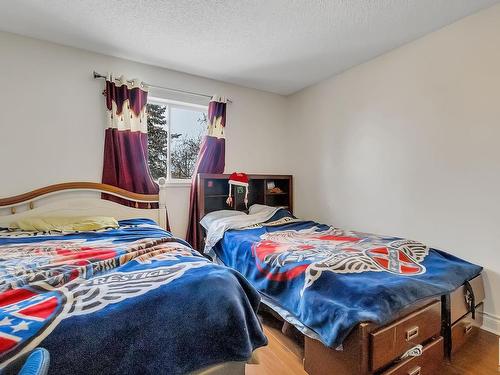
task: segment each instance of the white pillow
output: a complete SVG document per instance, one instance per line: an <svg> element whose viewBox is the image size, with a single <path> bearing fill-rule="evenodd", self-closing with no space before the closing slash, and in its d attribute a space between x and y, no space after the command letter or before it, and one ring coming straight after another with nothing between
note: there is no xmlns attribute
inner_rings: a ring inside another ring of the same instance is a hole
<svg viewBox="0 0 500 375"><path fill-rule="evenodd" d="M275 209L278 207L274 207L260 204L253 204L249 209L249 213L250 215L259 213L263 211L277 210Z"/></svg>
<svg viewBox="0 0 500 375"><path fill-rule="evenodd" d="M243 215L247 215L245 214L247 213L235 210L217 210L219 211L214 211L207 214L200 220L200 223L205 230L207 230L211 226L213 222L220 219L225 218Z"/></svg>

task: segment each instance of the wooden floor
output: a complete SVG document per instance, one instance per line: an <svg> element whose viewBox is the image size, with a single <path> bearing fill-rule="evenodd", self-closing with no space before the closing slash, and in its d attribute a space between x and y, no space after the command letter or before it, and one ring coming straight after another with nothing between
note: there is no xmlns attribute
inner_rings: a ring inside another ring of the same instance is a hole
<svg viewBox="0 0 500 375"><path fill-rule="evenodd" d="M478 334L471 339L470 345L466 344L461 350L457 352L453 358L451 363L445 363L440 374L449 375L457 375L461 374L474 375L500 375L499 356L499 336L493 334L481 329Z"/></svg>
<svg viewBox="0 0 500 375"><path fill-rule="evenodd" d="M289 338L282 334L278 327L264 323L264 329L269 341L269 345L256 351L259 364L246 365L246 375L308 375L303 369L302 362L303 351L299 345ZM500 369L498 368L499 354L499 337L486 331L481 330L477 335L456 354L451 364L444 363L442 369L439 373L441 375L500 375Z"/></svg>

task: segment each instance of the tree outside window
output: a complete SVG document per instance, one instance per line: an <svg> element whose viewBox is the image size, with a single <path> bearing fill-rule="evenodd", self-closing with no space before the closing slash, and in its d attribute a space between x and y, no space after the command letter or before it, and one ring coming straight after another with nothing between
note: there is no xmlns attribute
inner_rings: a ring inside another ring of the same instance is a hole
<svg viewBox="0 0 500 375"><path fill-rule="evenodd" d="M148 118L148 157L150 170L154 180L165 176L169 181L176 180L191 179L202 139L206 131L208 119L206 109L199 106L182 105L152 101L147 104Z"/></svg>

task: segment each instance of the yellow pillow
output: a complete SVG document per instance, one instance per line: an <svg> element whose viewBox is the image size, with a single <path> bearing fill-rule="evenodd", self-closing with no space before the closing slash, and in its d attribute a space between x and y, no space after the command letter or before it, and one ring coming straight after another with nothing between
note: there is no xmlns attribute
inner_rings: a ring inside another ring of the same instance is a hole
<svg viewBox="0 0 500 375"><path fill-rule="evenodd" d="M118 228L119 226L117 221L112 217L96 216L94 217L36 217L23 219L19 220L11 225L12 228L20 229L26 231L40 231L44 232L55 231L67 232L82 231L90 231L111 228Z"/></svg>

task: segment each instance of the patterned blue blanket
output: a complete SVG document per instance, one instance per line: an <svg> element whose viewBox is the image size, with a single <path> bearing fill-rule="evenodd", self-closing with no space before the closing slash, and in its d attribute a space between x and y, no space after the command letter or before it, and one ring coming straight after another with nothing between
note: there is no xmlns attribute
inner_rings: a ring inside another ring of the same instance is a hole
<svg viewBox="0 0 500 375"><path fill-rule="evenodd" d="M365 321L384 324L394 319L402 309L420 300L449 293L481 272L482 268L441 251L429 248L419 242L393 237L386 237L363 233L347 231L310 221L297 220L284 210L279 210L268 222L236 230L228 230L213 250L223 263L241 272L263 295L263 301L307 335L319 339L327 346L336 347L341 344L354 326Z"/></svg>
<svg viewBox="0 0 500 375"><path fill-rule="evenodd" d="M51 355L51 374L183 374L209 365L230 361L244 361L250 358L253 350L267 343L255 313L260 299L258 294L239 273L214 264L199 255L184 242L176 239L148 219L120 221L120 228L94 232L66 234L35 234L0 231L0 367L10 371L22 356L39 345L48 349Z"/></svg>

